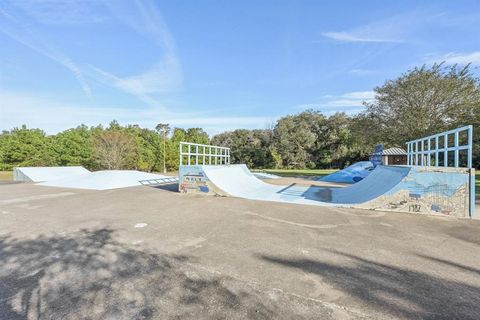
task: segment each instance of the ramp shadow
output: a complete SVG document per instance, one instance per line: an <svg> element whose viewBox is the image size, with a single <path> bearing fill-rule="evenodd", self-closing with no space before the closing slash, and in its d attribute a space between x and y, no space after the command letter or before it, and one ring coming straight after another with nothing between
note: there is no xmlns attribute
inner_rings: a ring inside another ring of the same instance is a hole
<svg viewBox="0 0 480 320"><path fill-rule="evenodd" d="M179 187L179 185L178 183L174 183L172 184L168 184L153 186L148 186L157 189L163 190L171 192L180 192L178 191Z"/></svg>

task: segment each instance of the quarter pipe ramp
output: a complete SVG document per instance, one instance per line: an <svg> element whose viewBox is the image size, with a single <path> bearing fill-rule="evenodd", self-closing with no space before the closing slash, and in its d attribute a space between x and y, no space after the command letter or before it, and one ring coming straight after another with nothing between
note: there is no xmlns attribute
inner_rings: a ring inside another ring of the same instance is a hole
<svg viewBox="0 0 480 320"><path fill-rule="evenodd" d="M180 167L180 175L179 190L184 193L200 193L213 195L230 196L256 200L270 201L325 206L342 206L378 210L387 210L404 212L427 213L433 213L463 217L469 217L469 169L456 168L421 167L399 166L379 166L363 179L355 184L342 188L311 186L299 186L294 184L286 186L281 186L269 184L258 179L251 173L245 165L193 165Z"/></svg>

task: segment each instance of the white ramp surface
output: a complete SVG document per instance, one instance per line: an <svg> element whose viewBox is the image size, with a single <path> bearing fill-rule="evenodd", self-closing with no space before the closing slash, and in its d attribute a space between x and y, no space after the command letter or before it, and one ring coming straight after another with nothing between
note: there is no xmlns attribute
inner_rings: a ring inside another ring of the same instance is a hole
<svg viewBox="0 0 480 320"><path fill-rule="evenodd" d="M255 177L244 164L239 165L219 166L202 166L206 176L217 187L231 196L256 200L282 202L304 204L327 205L314 199L308 199L305 195L308 190L313 187L295 186L281 186L269 184L262 181Z"/></svg>
<svg viewBox="0 0 480 320"><path fill-rule="evenodd" d="M18 167L14 169L14 181L18 181L37 182L47 181L80 175L87 174L91 172L83 167L79 166L65 166L63 167Z"/></svg>
<svg viewBox="0 0 480 320"><path fill-rule="evenodd" d="M298 186L294 184L283 186L268 184L258 179L249 171L245 165L222 165L216 166L200 165L180 166L180 174L179 191L186 193L200 193L218 195L227 195L248 199L325 206L334 206L353 207L365 209L403 212L428 213L460 217L468 217L470 213L469 200L472 195L469 191L470 169L466 168L421 167L407 166L377 166L370 174L360 181L352 185L345 187Z"/></svg>
<svg viewBox="0 0 480 320"><path fill-rule="evenodd" d="M104 171L88 172L88 174L62 178L41 183L38 185L69 188L99 190L105 190L130 187L142 185L141 181L147 180L164 179L169 177L162 175L149 173L133 170L106 170Z"/></svg>
<svg viewBox="0 0 480 320"><path fill-rule="evenodd" d="M406 176L410 169L406 167L389 167L379 166L369 175L366 178L355 184L344 188L339 188L312 186L298 186L294 185L284 186L274 185L263 182L254 176L245 165L230 165L226 166L201 166L206 177L218 188L231 196L256 200L283 202L303 204L326 205L350 205L363 203L376 198L386 193L400 183Z"/></svg>

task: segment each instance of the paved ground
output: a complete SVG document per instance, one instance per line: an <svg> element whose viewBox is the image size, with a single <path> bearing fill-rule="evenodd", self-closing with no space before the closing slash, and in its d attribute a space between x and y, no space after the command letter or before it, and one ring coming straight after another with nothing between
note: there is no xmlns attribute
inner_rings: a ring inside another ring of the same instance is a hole
<svg viewBox="0 0 480 320"><path fill-rule="evenodd" d="M188 196L162 189L142 187L105 191L90 191L13 184L0 186L0 319L166 319L170 318L217 319L314 319L393 319L480 319L480 221L450 219L438 217L249 201L244 199Z"/></svg>

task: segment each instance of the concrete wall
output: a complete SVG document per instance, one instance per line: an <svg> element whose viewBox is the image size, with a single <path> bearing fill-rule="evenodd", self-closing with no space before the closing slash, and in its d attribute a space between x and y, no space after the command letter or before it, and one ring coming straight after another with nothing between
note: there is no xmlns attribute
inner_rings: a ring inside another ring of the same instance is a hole
<svg viewBox="0 0 480 320"><path fill-rule="evenodd" d="M470 217L470 186L473 170L464 168L424 167L402 166L378 166L373 172L360 182L344 188L279 186L260 182L241 170L240 165L224 168L220 167L210 171L206 174L203 166L181 166L179 170L179 192L186 193L227 196L231 195L247 199L317 205L331 205L376 210L431 214L466 218ZM244 170L249 171L245 166Z"/></svg>
<svg viewBox="0 0 480 320"><path fill-rule="evenodd" d="M201 166L193 165L183 165L179 167L179 192L184 193L194 194L213 195L226 196L227 194L215 186L208 178L205 174Z"/></svg>
<svg viewBox="0 0 480 320"><path fill-rule="evenodd" d="M368 209L394 211L416 213L424 213L437 214L462 218L469 217L470 183L470 169L464 168L422 167L412 167L409 173L400 183L385 194L370 201L355 206L355 207Z"/></svg>

